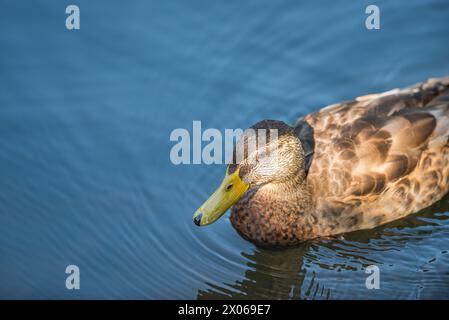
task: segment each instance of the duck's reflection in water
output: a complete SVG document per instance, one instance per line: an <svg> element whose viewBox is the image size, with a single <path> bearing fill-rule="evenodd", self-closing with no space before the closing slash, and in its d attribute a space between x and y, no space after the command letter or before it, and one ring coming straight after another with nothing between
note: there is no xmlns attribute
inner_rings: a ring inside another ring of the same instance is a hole
<svg viewBox="0 0 449 320"><path fill-rule="evenodd" d="M423 240L433 237L437 240L441 238L439 233L449 231L449 195L434 205L418 213L405 218L374 229L355 232L335 238L312 240L299 247L288 249L277 249L255 248L253 252L241 252L247 261L243 280L237 280L233 283L224 283L220 285L208 283L206 290L198 290L197 299L326 299L338 297L357 298L369 298L373 296L363 296L367 291L364 283L367 276L365 269L368 265L389 266L404 263L411 259L420 259L419 250ZM410 289L404 288L398 282L397 286L398 294ZM338 290L338 295L332 295L334 290ZM447 244L446 242L441 244L440 249Z"/></svg>
<svg viewBox="0 0 449 320"><path fill-rule="evenodd" d="M306 270L301 270L302 263L302 259L308 248L308 244L303 247L285 250L265 249L255 249L253 253L248 253L242 252L242 255L248 260L245 275L245 279L241 281L237 281L229 286L236 290L231 291L225 287L218 287L210 284L210 290L198 292L198 299L224 299L228 298L241 299L288 299L298 295L298 291L302 287Z"/></svg>

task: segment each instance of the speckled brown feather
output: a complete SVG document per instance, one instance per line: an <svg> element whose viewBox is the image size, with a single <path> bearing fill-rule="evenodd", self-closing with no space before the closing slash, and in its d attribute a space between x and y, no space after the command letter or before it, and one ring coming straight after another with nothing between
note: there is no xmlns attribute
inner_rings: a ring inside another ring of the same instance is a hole
<svg viewBox="0 0 449 320"><path fill-rule="evenodd" d="M232 225L246 238L260 244L285 246L296 244L306 239L369 228L400 218L426 207L437 201L447 193L449 184L449 78L428 80L424 83L401 90L396 89L385 93L360 97L355 100L333 105L299 119L294 129L301 140L300 151L305 160L305 167L299 168L307 173L306 178L292 178L291 182L265 184L252 189L234 206L231 218Z"/></svg>

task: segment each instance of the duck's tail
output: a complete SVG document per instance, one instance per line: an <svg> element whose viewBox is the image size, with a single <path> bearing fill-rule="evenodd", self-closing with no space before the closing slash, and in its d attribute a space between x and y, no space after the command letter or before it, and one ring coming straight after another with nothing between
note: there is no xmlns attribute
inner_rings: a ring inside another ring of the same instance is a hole
<svg viewBox="0 0 449 320"><path fill-rule="evenodd" d="M432 78L422 84L421 93L425 108L436 118L436 127L434 131L434 140L439 141L445 145L449 145L449 77L445 77L443 78Z"/></svg>
<svg viewBox="0 0 449 320"><path fill-rule="evenodd" d="M441 105L449 108L449 76L441 78L431 78L424 82L415 86L414 87L419 89L418 93L420 96L423 106L428 107L432 107Z"/></svg>

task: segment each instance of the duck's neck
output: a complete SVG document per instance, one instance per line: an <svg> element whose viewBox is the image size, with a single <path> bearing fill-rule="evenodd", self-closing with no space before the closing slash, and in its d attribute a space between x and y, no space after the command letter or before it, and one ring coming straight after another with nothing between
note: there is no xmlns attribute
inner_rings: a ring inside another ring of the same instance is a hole
<svg viewBox="0 0 449 320"><path fill-rule="evenodd" d="M286 181L266 184L257 188L251 189L234 205L231 216L231 221L233 225L241 235L249 240L262 245L277 245L282 246L291 245L295 245L305 240L313 237L315 232L314 227L317 221L313 214L313 203L310 192L305 179L299 175L293 179Z"/></svg>

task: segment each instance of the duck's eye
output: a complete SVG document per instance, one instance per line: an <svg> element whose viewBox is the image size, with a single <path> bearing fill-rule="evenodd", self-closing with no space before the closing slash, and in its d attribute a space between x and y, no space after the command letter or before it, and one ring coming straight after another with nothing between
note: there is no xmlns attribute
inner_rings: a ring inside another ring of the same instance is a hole
<svg viewBox="0 0 449 320"><path fill-rule="evenodd" d="M237 169L237 165L235 164L229 164L228 169L228 173L229 175L233 174L236 170Z"/></svg>
<svg viewBox="0 0 449 320"><path fill-rule="evenodd" d="M226 186L226 191L228 191L232 189L233 185L234 184L228 184L230 185Z"/></svg>

